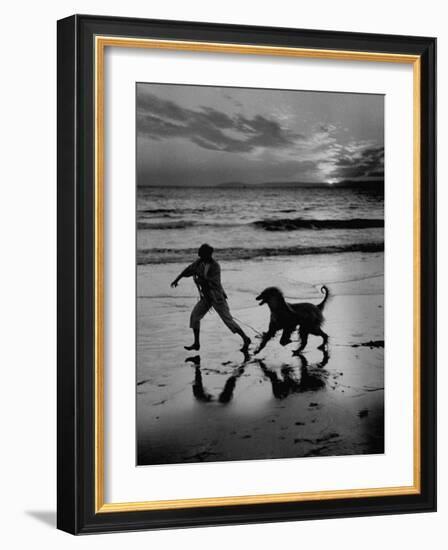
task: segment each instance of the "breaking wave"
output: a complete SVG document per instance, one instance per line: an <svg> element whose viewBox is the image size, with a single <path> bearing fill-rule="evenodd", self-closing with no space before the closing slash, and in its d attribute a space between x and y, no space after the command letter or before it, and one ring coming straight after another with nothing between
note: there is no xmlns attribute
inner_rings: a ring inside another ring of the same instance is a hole
<svg viewBox="0 0 448 550"><path fill-rule="evenodd" d="M224 260L228 261L235 260L251 259L265 257L292 256L300 255L321 254L328 254L352 252L380 252L384 250L384 244L380 242L372 242L368 243L361 243L341 245L315 246L298 246L278 248L256 248L250 249L237 247L217 249L214 254L218 260ZM162 248L157 248L153 249L142 249L137 252L137 263L141 265L167 263L188 262L193 260L197 254L197 248L178 249Z"/></svg>
<svg viewBox="0 0 448 550"><path fill-rule="evenodd" d="M264 219L251 222L246 224L218 222L208 222L189 220L149 221L145 220L138 221L137 228L141 230L153 230L184 229L194 227L226 227L246 225L271 232L292 231L304 229L309 230L336 229L353 229L380 228L384 226L384 219L367 219L363 218L345 219L315 219L293 218L283 218L281 219ZM163 209L158 209L160 214Z"/></svg>
<svg viewBox="0 0 448 550"><path fill-rule="evenodd" d="M377 228L384 226L384 220L380 219L366 219L362 218L346 219L308 219L298 218L290 219L287 218L283 219L269 219L256 221L252 224L267 231L290 231L302 229L354 229Z"/></svg>

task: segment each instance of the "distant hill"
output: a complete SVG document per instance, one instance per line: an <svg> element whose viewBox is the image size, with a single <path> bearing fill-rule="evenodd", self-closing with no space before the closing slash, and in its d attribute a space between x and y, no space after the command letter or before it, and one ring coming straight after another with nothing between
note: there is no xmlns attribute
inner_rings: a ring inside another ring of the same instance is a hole
<svg viewBox="0 0 448 550"><path fill-rule="evenodd" d="M256 185L254 184L249 184L242 182L234 181L236 182L224 182L217 185L217 187L226 188L244 188L253 187Z"/></svg>
<svg viewBox="0 0 448 550"><path fill-rule="evenodd" d="M376 180L363 181L359 180L343 180L338 182L334 182L330 184L327 182L295 182L275 181L255 183L248 183L235 181L233 182L223 182L216 187L225 188L298 188L321 187L326 188L330 187L337 188L358 188L379 190L384 188L384 179L378 179Z"/></svg>
<svg viewBox="0 0 448 550"><path fill-rule="evenodd" d="M378 180L362 181L348 180L344 180L333 184L333 187L342 188L353 188L355 187L365 189L379 190L384 189L384 182L383 178Z"/></svg>
<svg viewBox="0 0 448 550"><path fill-rule="evenodd" d="M252 183L250 184L242 182L225 182L217 185L217 187L224 188L270 188L277 187L286 188L309 187L314 187L319 186L326 187L329 185L325 183L313 182L287 182L282 181L278 182L270 182Z"/></svg>
<svg viewBox="0 0 448 550"><path fill-rule="evenodd" d="M274 188L359 188L380 191L384 189L384 179L366 181L346 180L338 182L334 182L330 184L327 182L291 182L279 181L255 183L250 183L235 181L225 182L214 185L170 185L171 188L182 188L186 187L193 188L216 188L239 189ZM139 187L166 187L162 185L142 185Z"/></svg>

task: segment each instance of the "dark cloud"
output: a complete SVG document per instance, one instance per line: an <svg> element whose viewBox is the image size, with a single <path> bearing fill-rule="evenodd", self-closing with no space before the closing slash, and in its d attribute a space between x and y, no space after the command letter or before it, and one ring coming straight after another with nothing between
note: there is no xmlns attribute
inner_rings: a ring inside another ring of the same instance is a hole
<svg viewBox="0 0 448 550"><path fill-rule="evenodd" d="M303 135L292 132L282 127L276 120L260 115L251 118L240 115L231 116L210 107L204 107L197 109L182 108L174 102L161 99L152 94L140 93L137 98L137 129L140 136L158 141L170 138L185 138L205 149L230 152L249 152L257 147L274 148L288 147L294 144L296 140L304 139Z"/></svg>
<svg viewBox="0 0 448 550"><path fill-rule="evenodd" d="M285 131L277 122L260 115L258 115L252 119L249 119L239 115L236 120L236 126L239 131L247 133L248 141L252 147L258 146L269 147L286 147L293 144L296 139L303 139L304 136Z"/></svg>
<svg viewBox="0 0 448 550"><path fill-rule="evenodd" d="M142 166L138 172L138 179L139 185L158 185L161 181L165 185L207 185L229 181L237 181L247 183L259 183L289 181L320 181L315 177L318 170L318 163L314 161L307 161L289 160L278 162L261 163L257 162L251 164L249 169L247 158L237 162L230 158L218 167L213 163L206 163L199 168L194 162L182 162L182 170L180 171L175 158L172 162L154 159L150 167Z"/></svg>
<svg viewBox="0 0 448 550"><path fill-rule="evenodd" d="M377 178L384 178L384 147L367 147L363 148L359 147L354 152L349 149L342 150L340 155L334 162L335 167L331 174L331 177L341 179L354 178L354 179Z"/></svg>
<svg viewBox="0 0 448 550"><path fill-rule="evenodd" d="M318 131L329 134L336 128L334 125L330 124L318 124L317 129Z"/></svg>

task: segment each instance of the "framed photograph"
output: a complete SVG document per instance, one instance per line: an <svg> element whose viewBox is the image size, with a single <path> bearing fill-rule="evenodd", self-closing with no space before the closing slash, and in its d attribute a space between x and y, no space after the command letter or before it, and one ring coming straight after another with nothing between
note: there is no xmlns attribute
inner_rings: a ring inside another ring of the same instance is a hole
<svg viewBox="0 0 448 550"><path fill-rule="evenodd" d="M75 15L58 22L58 527L72 534L435 511L436 504L435 72L435 38L364 34Z"/></svg>

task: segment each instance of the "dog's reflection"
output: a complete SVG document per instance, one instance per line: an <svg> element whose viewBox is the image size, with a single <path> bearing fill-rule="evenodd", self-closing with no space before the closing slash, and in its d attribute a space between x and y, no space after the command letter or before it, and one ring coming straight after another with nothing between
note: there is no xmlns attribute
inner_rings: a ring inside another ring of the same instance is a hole
<svg viewBox="0 0 448 550"><path fill-rule="evenodd" d="M263 360L255 358L254 363L258 364L266 377L271 383L273 395L278 399L283 399L294 393L301 393L320 390L326 387L328 373L324 368L327 364L330 357L327 350L323 350L321 362L310 364L303 354L296 354L300 362L300 366L285 365L280 368L280 377L277 371L269 368ZM232 400L237 381L244 373L250 358L248 354L244 354L244 361L236 367L232 374L226 381L222 390L217 397L209 393L204 386L201 368L201 356L197 355L186 358L185 361L193 364L195 368L195 373L192 390L194 396L197 401L205 403L216 401L223 404L227 404Z"/></svg>
<svg viewBox="0 0 448 550"><path fill-rule="evenodd" d="M204 388L201 367L201 358L199 354L195 356L189 357L184 361L192 363L195 367L195 375L192 387L193 395L198 401L207 403L213 401L214 397ZM238 378L243 374L247 363L250 357L248 353L243 351L244 360L241 364L237 366L233 373L227 380L217 399L220 403L225 404L229 403L232 399Z"/></svg>
<svg viewBox="0 0 448 550"><path fill-rule="evenodd" d="M277 371L268 368L263 360L257 360L258 364L266 377L270 380L274 397L278 399L283 399L294 393L302 393L312 391L317 391L325 388L327 382L328 372L323 368L327 365L330 356L327 350L323 350L323 356L321 362L310 365L304 354L295 354L300 360L300 365L298 369L290 365L284 365L280 370L280 377Z"/></svg>

